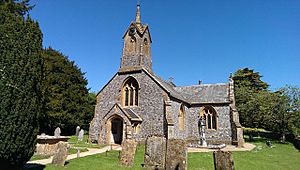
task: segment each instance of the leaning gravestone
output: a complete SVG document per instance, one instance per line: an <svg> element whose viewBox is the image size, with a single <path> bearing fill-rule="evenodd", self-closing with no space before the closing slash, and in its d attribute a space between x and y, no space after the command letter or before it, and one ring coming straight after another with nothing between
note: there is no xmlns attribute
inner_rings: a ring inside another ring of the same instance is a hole
<svg viewBox="0 0 300 170"><path fill-rule="evenodd" d="M234 170L234 164L232 155L230 151L225 151L217 150L219 151L214 151L213 155L214 157L214 162L215 170Z"/></svg>
<svg viewBox="0 0 300 170"><path fill-rule="evenodd" d="M84 134L84 130L82 128L79 132L78 137L78 141L82 141L83 139Z"/></svg>
<svg viewBox="0 0 300 170"><path fill-rule="evenodd" d="M76 132L75 135L78 136L79 135L80 127L81 126L77 126L76 128Z"/></svg>
<svg viewBox="0 0 300 170"><path fill-rule="evenodd" d="M64 166L66 158L67 158L68 154L68 150L69 146L67 142L59 142L57 145L57 150L53 157L52 162L53 165L58 166Z"/></svg>
<svg viewBox="0 0 300 170"><path fill-rule="evenodd" d="M166 138L162 137L153 136L147 138L146 143L144 159L144 163L146 168L153 169L165 169L165 164L166 146Z"/></svg>
<svg viewBox="0 0 300 170"><path fill-rule="evenodd" d="M61 131L59 127L57 127L54 132L54 136L56 137L60 137Z"/></svg>
<svg viewBox="0 0 300 170"><path fill-rule="evenodd" d="M167 170L176 170L178 169L183 170L187 170L187 146L185 140L181 139L169 139L167 140L167 144L166 159L165 166Z"/></svg>
<svg viewBox="0 0 300 170"><path fill-rule="evenodd" d="M122 144L122 149L120 159L120 161L119 161L121 165L126 166L132 166L134 159L135 154L137 146L137 142L135 140L131 139L126 139Z"/></svg>

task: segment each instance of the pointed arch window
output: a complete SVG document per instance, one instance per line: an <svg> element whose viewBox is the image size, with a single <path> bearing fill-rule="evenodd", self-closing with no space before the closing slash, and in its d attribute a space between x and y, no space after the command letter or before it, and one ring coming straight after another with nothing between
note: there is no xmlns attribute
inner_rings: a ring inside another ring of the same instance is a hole
<svg viewBox="0 0 300 170"><path fill-rule="evenodd" d="M215 129L216 131L218 123L217 122L217 113L213 107L209 106L210 107L203 107L205 108L201 111L200 116L204 118L206 122L206 128L209 129Z"/></svg>
<svg viewBox="0 0 300 170"><path fill-rule="evenodd" d="M123 102L123 106L138 106L139 100L138 95L139 97L139 89L138 82L133 77L129 77L125 82L122 88L122 92L123 98L122 96Z"/></svg>
<svg viewBox="0 0 300 170"><path fill-rule="evenodd" d="M185 112L183 104L182 106L181 104L178 117L179 123L179 130L181 130L181 131L185 129Z"/></svg>

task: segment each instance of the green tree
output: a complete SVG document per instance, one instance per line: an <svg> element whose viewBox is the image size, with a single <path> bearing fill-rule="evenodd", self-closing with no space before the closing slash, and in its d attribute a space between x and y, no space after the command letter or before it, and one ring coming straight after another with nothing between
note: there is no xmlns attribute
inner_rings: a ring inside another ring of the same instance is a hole
<svg viewBox="0 0 300 170"><path fill-rule="evenodd" d="M261 78L262 77L259 73L247 68L243 68L236 71L233 76L234 83L235 89L236 104L240 115L240 120L242 125L248 127L257 128L262 126L262 117L261 113L258 108L260 103L257 102L258 97L257 94L262 91L266 91L268 87L267 83L262 81Z"/></svg>
<svg viewBox="0 0 300 170"><path fill-rule="evenodd" d="M1 0L0 3L0 92L0 159L1 169L17 169L23 166L30 158L34 153L36 142L36 136L38 132L38 114L42 112L43 99L40 88L40 84L42 76L42 61L40 54L42 47L42 34L37 23L28 17L25 19L24 15L29 10L28 1L23 1L19 2L6 0Z"/></svg>
<svg viewBox="0 0 300 170"><path fill-rule="evenodd" d="M89 93L88 102L87 111L86 109L86 114L84 114L82 120L83 118L83 124L82 128L86 129L87 130L89 129L89 125L92 120L94 116L95 107L96 103L96 93Z"/></svg>
<svg viewBox="0 0 300 170"><path fill-rule="evenodd" d="M233 79L235 82L235 88L247 87L248 88L251 90L255 91L255 92L263 90L267 90L267 89L269 85L261 80L262 76L258 73L260 72L254 72L254 70L252 69L246 68L245 68L237 70L234 74Z"/></svg>
<svg viewBox="0 0 300 170"><path fill-rule="evenodd" d="M286 97L287 103L287 111L290 119L289 123L289 127L291 131L292 131L294 135L299 136L300 134L300 88L296 86L287 85L284 87L279 89L279 91L282 95L282 96Z"/></svg>
<svg viewBox="0 0 300 170"><path fill-rule="evenodd" d="M41 122L41 131L49 134L53 134L53 132L56 127L60 127L62 131L62 134L69 135L75 133L75 129L77 125L81 126L85 123L85 120L93 109L94 107L91 102L88 91L87 87L87 81L84 77L84 73L77 67L73 61L69 61L68 58L61 53L51 48L49 48L44 50L42 54L44 61L44 73L43 90L45 94L46 106L46 113L43 118Z"/></svg>

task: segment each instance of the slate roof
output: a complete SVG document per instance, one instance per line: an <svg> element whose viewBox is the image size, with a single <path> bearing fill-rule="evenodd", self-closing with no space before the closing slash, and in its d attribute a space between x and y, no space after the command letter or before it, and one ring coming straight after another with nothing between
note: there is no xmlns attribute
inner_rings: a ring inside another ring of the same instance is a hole
<svg viewBox="0 0 300 170"><path fill-rule="evenodd" d="M131 120L136 120L141 121L141 119L138 115L138 114L135 113L135 112L128 108L123 108L123 109L127 114L127 116L128 114Z"/></svg>
<svg viewBox="0 0 300 170"><path fill-rule="evenodd" d="M214 103L228 103L230 102L229 95L229 84L225 83L213 84L204 84L189 86L176 86L172 83L170 83L164 80L152 73L149 73L147 70L143 69L147 74L151 77L165 90L169 93L169 95L173 97L189 104L193 104Z"/></svg>
<svg viewBox="0 0 300 170"><path fill-rule="evenodd" d="M229 97L229 85L224 83L220 84L203 84L199 85L187 86L174 87L175 90L186 98L189 99L187 100L193 104L196 103L226 103L230 102Z"/></svg>

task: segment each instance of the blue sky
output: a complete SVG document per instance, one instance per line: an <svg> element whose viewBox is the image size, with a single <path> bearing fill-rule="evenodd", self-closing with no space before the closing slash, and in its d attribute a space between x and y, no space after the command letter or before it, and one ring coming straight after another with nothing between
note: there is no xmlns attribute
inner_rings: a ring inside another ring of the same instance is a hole
<svg viewBox="0 0 300 170"><path fill-rule="evenodd" d="M153 71L163 79L174 78L174 82L179 86L197 84L199 79L204 83L220 83L228 81L229 74L241 68L248 67L258 72L263 76L262 80L270 84L272 90L282 87L287 84L300 86L300 0L186 0L182 1L176 0L141 0L141 18L143 23L149 24L152 40ZM44 36L44 47L50 46L65 54L81 68L89 82L88 87L94 92L99 91L119 69L122 46L122 37L130 22L135 19L136 0L51 0L31 0L31 4L36 4L35 8L30 12L31 16L39 22Z"/></svg>

